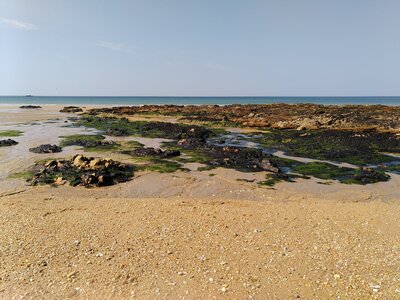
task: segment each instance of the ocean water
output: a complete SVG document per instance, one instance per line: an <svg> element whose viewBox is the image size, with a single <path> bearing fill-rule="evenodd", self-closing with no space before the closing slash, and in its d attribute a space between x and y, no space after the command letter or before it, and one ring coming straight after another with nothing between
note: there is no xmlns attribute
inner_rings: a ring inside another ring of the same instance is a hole
<svg viewBox="0 0 400 300"><path fill-rule="evenodd" d="M138 96L127 97L123 97L73 96L0 96L0 105L15 104L19 105L26 104L48 104L71 105L114 105L118 106L125 105L164 104L173 104L182 105L191 104L195 105L206 104L217 104L221 105L236 104L258 104L281 103L299 103L330 104L344 105L345 104L370 104L368 105L378 104L396 106L400 106L400 96L383 97L377 96L369 97L267 97L198 97L152 97L146 96L142 97Z"/></svg>

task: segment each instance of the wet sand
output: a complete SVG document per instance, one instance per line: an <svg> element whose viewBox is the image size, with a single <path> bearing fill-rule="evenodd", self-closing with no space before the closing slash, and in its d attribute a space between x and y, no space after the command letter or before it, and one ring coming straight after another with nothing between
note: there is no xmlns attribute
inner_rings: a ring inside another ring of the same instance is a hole
<svg viewBox="0 0 400 300"><path fill-rule="evenodd" d="M0 130L17 129L28 132L23 136L15 138L21 144L0 149L0 298L8 299L13 298L102 298L228 298L283 299L298 298L391 299L400 298L400 223L400 176L393 175L390 181L364 186L338 184L320 184L321 180L300 180L296 183L279 183L273 188L261 187L253 183L237 179L262 180L266 173L242 173L234 170L222 169L200 172L192 165L193 171L164 174L149 172L138 172L132 181L106 188L88 189L81 187L29 187L22 179L7 179L8 172L19 172L38 159L48 157L63 157L83 152L76 147L67 147L62 153L45 155L27 152L27 148L44 143L59 143L59 135L77 133L87 129L63 127L65 116L57 113L58 109L44 107L41 112L24 112L12 122L3 118L6 113L0 108ZM117 160L128 161L128 156L116 155ZM40 123L55 118L62 118L55 123ZM34 121L40 125L23 125L19 123Z"/></svg>

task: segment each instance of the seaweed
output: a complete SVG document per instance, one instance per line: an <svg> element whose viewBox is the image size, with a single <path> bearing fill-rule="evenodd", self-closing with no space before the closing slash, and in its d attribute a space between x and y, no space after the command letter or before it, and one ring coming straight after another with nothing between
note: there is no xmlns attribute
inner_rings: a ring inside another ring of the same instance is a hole
<svg viewBox="0 0 400 300"><path fill-rule="evenodd" d="M382 154L382 152L400 152L400 139L395 134L387 132L378 132L374 130L355 131L349 130L277 130L275 129L259 138L259 134L252 139L259 142L264 147L283 151L289 155L316 159L350 163L356 165L379 164L379 163L395 161L398 159Z"/></svg>
<svg viewBox="0 0 400 300"><path fill-rule="evenodd" d="M17 137L22 135L23 133L22 131L16 130L1 130L0 133L0 137Z"/></svg>
<svg viewBox="0 0 400 300"><path fill-rule="evenodd" d="M111 150L117 148L118 144L112 141L104 141L105 137L101 135L81 135L77 134L77 135L62 136L63 139L60 144L61 147L71 146L75 145L76 146L81 146L87 151L106 151Z"/></svg>

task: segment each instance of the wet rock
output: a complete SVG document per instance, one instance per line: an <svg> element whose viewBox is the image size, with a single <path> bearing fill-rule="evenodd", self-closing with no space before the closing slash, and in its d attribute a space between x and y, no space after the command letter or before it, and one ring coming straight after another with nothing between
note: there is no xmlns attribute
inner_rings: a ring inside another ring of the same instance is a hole
<svg viewBox="0 0 400 300"><path fill-rule="evenodd" d="M37 153L54 153L61 152L62 150L62 148L56 145L46 144L36 147L32 148L29 149L30 152Z"/></svg>
<svg viewBox="0 0 400 300"><path fill-rule="evenodd" d="M156 156L162 158L167 158L179 156L181 154L179 150L168 150L164 151L158 148L149 147L147 148L140 148L132 150L124 151L122 151L122 153L127 154L134 156L144 157L151 156Z"/></svg>
<svg viewBox="0 0 400 300"><path fill-rule="evenodd" d="M41 107L42 106L32 105L24 105L19 107L22 109L40 109Z"/></svg>
<svg viewBox="0 0 400 300"><path fill-rule="evenodd" d="M85 140L82 140L74 142L74 145L79 146L81 146L85 148L94 148L108 146L112 146L116 145L116 143L112 141L99 141Z"/></svg>
<svg viewBox="0 0 400 300"><path fill-rule="evenodd" d="M206 142L205 140L196 138L185 138L178 141L178 145L183 146L201 146L205 144Z"/></svg>
<svg viewBox="0 0 400 300"><path fill-rule="evenodd" d="M64 108L60 110L60 112L69 113L75 113L84 111L79 107L75 106L65 106Z"/></svg>
<svg viewBox="0 0 400 300"><path fill-rule="evenodd" d="M267 159L263 159L260 163L259 165L263 170L275 173L277 173L281 172L280 168L275 164L269 160Z"/></svg>
<svg viewBox="0 0 400 300"><path fill-rule="evenodd" d="M262 161L265 157L264 153L259 149L239 147L225 146L227 147L213 146L208 145L203 148L204 152L211 158L208 164L212 166L220 166L232 168L242 171L261 171L265 170L261 167Z"/></svg>
<svg viewBox="0 0 400 300"><path fill-rule="evenodd" d="M390 178L390 176L381 171L371 168L367 167L363 167L361 168L355 173L357 174L354 174L352 179L350 179L349 183L356 182L354 183L364 184L377 183L375 182L388 181Z"/></svg>
<svg viewBox="0 0 400 300"><path fill-rule="evenodd" d="M0 147L10 146L17 145L18 143L17 141L10 139L6 139L4 140L0 140Z"/></svg>
<svg viewBox="0 0 400 300"><path fill-rule="evenodd" d="M108 117L95 117L86 115L76 122L78 125L95 128L102 131L108 135L119 136L138 135L144 137L157 137L171 139L178 139L176 140L194 138L202 140L206 140L212 133L212 131L202 126L190 125L177 123L142 121L131 121L126 118Z"/></svg>
<svg viewBox="0 0 400 300"><path fill-rule="evenodd" d="M32 185L50 184L55 185L61 185L68 182L73 186L81 185L86 187L101 186L107 186L130 180L133 176L133 166L117 162L110 159L103 159L88 157L81 155L76 155L70 160L51 160L45 163L36 165L33 169L35 175L29 180Z"/></svg>

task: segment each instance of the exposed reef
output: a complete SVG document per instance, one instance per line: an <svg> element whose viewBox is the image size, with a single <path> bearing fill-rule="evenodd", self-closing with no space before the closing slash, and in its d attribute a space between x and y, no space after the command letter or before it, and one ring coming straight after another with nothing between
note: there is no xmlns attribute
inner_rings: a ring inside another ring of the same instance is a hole
<svg viewBox="0 0 400 300"><path fill-rule="evenodd" d="M175 123L163 122L135 121L130 121L126 118L106 117L98 117L86 116L77 120L75 124L97 129L103 132L103 134L114 136L136 136L171 139L196 138L206 140L212 133L212 131L202 126L191 125Z"/></svg>
<svg viewBox="0 0 400 300"><path fill-rule="evenodd" d="M374 130L322 130L272 130L268 133L254 134L252 139L250 134L249 136L251 141L258 142L264 147L272 149L281 150L290 155L325 160L340 162L345 162L356 165L378 164L384 162L389 162L395 159L382 153L395 153L400 152L400 135L389 132L381 132Z"/></svg>
<svg viewBox="0 0 400 300"><path fill-rule="evenodd" d="M166 150L164 151L158 148L148 147L149 148L142 147L144 148L139 148L131 150L127 150L121 151L121 153L140 157L152 157L167 158L179 156L181 154L179 150Z"/></svg>
<svg viewBox="0 0 400 300"><path fill-rule="evenodd" d="M93 115L104 114L104 113L119 116L127 115L146 114L175 115L189 121L196 121L246 127L288 129L363 129L372 128L382 130L400 130L400 107L393 106L373 105L327 105L305 104L275 104L241 105L237 104L224 106L214 105L201 105L197 106L193 105L152 105L106 108L92 109L88 112Z"/></svg>
<svg viewBox="0 0 400 300"><path fill-rule="evenodd" d="M67 113L76 113L84 111L82 109L82 108L75 106L65 106L64 108L60 110L60 112Z"/></svg>
<svg viewBox="0 0 400 300"><path fill-rule="evenodd" d="M104 141L105 137L101 135L76 135L62 136L63 140L61 141L61 145L62 147L71 146L81 146L87 150L93 149L100 150L108 150L112 149L118 145L115 142L111 141Z"/></svg>
<svg viewBox="0 0 400 300"><path fill-rule="evenodd" d="M205 164L198 170L208 170L218 167L230 168L241 171L250 172L268 171L269 175L262 184L270 185L282 181L294 181L298 178L309 178L309 176L325 180L334 180L344 183L366 184L389 180L390 176L386 174L384 168L368 168L369 164L391 163L399 159L384 154L383 152L400 153L400 138L398 134L389 131L381 132L374 129L362 130L335 130L331 129L309 130L291 130L271 129L266 132L239 134L248 146L240 145L242 141L237 140L238 146L228 143L231 134L227 134L224 130L209 129L203 125L198 125L162 122L138 121L131 121L126 118L101 116L84 116L75 121L76 125L94 128L101 131L103 135L130 136L137 136L155 138L164 138L173 140L163 144L162 149L146 148L138 146L126 147L120 152L131 156L138 161L146 157L145 169L150 170L163 169L168 165L167 172L184 168L180 163L195 162ZM345 162L355 165L351 168L339 167L335 163L313 162L306 162L280 157L273 155L278 149L289 155L335 162ZM94 146L100 146L105 136L99 135L93 136L80 136L73 144ZM183 157L177 154L184 153ZM89 137L90 141L85 141Z"/></svg>

